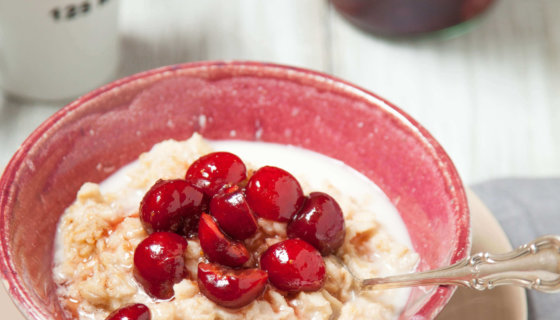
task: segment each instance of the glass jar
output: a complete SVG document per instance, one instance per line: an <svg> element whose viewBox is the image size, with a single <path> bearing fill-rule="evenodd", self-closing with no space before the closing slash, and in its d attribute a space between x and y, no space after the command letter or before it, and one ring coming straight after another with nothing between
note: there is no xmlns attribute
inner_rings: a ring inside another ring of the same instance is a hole
<svg viewBox="0 0 560 320"><path fill-rule="evenodd" d="M447 30L461 30L490 6L495 0L331 0L336 10L353 24L366 31L383 36L411 36Z"/></svg>

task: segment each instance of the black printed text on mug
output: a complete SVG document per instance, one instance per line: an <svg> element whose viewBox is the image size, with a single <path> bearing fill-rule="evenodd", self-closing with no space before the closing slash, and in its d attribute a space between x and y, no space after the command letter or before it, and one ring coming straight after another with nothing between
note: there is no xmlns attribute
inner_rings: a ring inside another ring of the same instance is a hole
<svg viewBox="0 0 560 320"><path fill-rule="evenodd" d="M74 4L70 4L65 6L56 7L50 10L50 14L55 21L66 20L71 20L78 17L83 16L93 10L95 6L103 5L110 0L91 0L89 1L83 1L79 3Z"/></svg>

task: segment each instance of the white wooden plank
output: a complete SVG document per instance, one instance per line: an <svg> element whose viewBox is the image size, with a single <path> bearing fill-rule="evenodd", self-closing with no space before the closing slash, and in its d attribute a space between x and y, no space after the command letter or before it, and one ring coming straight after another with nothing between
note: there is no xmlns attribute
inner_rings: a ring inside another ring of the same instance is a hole
<svg viewBox="0 0 560 320"><path fill-rule="evenodd" d="M467 183L495 177L514 175L560 175L560 30L555 19L560 11L560 2L556 0L501 0L473 32L452 40L404 41L389 41L364 34L351 27L329 8L326 1L273 0L265 2L256 0L160 1L138 0L122 0L121 31L123 42L122 62L117 77L163 65L207 59L236 59L268 61L295 65L333 73L380 94L397 104L427 127L448 151ZM0 102L0 131L2 142L0 165L4 166L17 147L35 127L62 104L49 105L38 103Z"/></svg>
<svg viewBox="0 0 560 320"><path fill-rule="evenodd" d="M560 2L547 0L528 1L516 0L500 0L475 30L456 39L388 41L365 34L350 26L335 13L331 13L332 25L333 73L380 94L392 101L416 118L440 141L453 159L466 182L473 182L495 177L514 175L560 175L560 132L558 126L560 104L558 97L560 47L558 43L558 28L551 25L556 16L550 12L560 13Z"/></svg>
<svg viewBox="0 0 560 320"><path fill-rule="evenodd" d="M59 109L61 104L57 104L35 103L19 101L11 101L5 100L0 94L0 174L17 149L29 134L54 112Z"/></svg>
<svg viewBox="0 0 560 320"><path fill-rule="evenodd" d="M124 59L121 74L126 74L153 67L177 63L200 60L253 60L274 62L324 70L329 62L326 50L326 29L325 25L328 9L327 2L315 0L311 1L285 0L261 1L256 0L244 1L213 0L203 1L192 0L188 1L175 0L170 1L129 0L123 2L121 14L124 40L123 53Z"/></svg>

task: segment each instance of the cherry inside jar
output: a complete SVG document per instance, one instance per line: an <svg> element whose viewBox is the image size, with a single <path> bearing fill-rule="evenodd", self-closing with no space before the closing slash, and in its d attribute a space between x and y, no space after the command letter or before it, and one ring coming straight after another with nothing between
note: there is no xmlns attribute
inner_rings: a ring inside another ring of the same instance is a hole
<svg viewBox="0 0 560 320"><path fill-rule="evenodd" d="M429 33L446 29L461 24L472 19L487 9L494 0L330 0L338 12L352 23L362 29L372 33L387 36L410 36Z"/></svg>

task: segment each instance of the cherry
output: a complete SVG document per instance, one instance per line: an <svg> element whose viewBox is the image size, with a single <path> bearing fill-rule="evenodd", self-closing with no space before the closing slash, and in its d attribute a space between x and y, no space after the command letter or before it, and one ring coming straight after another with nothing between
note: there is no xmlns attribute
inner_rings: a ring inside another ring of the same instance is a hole
<svg viewBox="0 0 560 320"><path fill-rule="evenodd" d="M168 232L155 232L139 243L134 253L134 275L136 279L142 286L148 294L156 298L163 299L168 299L174 296L173 285L187 276L187 271L185 267L184 256L188 243L184 238L174 233Z"/></svg>
<svg viewBox="0 0 560 320"><path fill-rule="evenodd" d="M140 205L140 218L144 227L148 233L156 232L160 231L183 232L188 235L192 235L193 231L196 231L199 217L205 205L205 197L201 190L185 180L178 179L176 180L160 180L156 182L144 196Z"/></svg>
<svg viewBox="0 0 560 320"><path fill-rule="evenodd" d="M204 193L211 197L215 194L226 184L236 184L246 179L246 168L240 157L228 152L214 152L201 157L191 164L186 173L186 180L203 190Z"/></svg>
<svg viewBox="0 0 560 320"><path fill-rule="evenodd" d="M247 239L256 233L258 226L257 221L247 203L245 196L238 186L233 186L218 193L211 199L209 207L211 215L215 218L218 224L223 231L234 239L241 240Z"/></svg>
<svg viewBox="0 0 560 320"><path fill-rule="evenodd" d="M114 311L105 319L107 320L151 320L151 314L149 308L143 304L132 304L134 305L129 305Z"/></svg>
<svg viewBox="0 0 560 320"><path fill-rule="evenodd" d="M250 255L243 243L229 239L224 234L219 228L214 219L210 215L203 213L200 218L198 234L200 242L200 246L210 261L222 264L231 267L237 267L242 265L249 260Z"/></svg>
<svg viewBox="0 0 560 320"><path fill-rule="evenodd" d="M198 285L202 293L209 299L224 307L231 308L240 308L250 303L257 298L262 295L266 287L268 276L266 272L257 268L251 269L235 270L215 264L198 263Z"/></svg>
<svg viewBox="0 0 560 320"><path fill-rule="evenodd" d="M250 179L246 189L247 202L256 214L266 219L282 222L288 222L294 213L299 211L305 200L300 184L291 174L284 170L276 167L269 166L265 166L256 171Z"/></svg>
<svg viewBox="0 0 560 320"><path fill-rule="evenodd" d="M287 235L291 238L299 238L311 244L324 255L328 255L337 251L343 243L345 235L345 224L342 211L336 200L326 193L318 192L313 192L308 197L302 209L294 215L287 227Z"/></svg>
<svg viewBox="0 0 560 320"><path fill-rule="evenodd" d="M270 282L278 289L291 292L298 291L315 291L320 289L323 285L326 271L323 259L318 251L312 246L303 240L295 239L289 239L270 246L262 255L260 259L260 265L262 269L268 272Z"/></svg>

